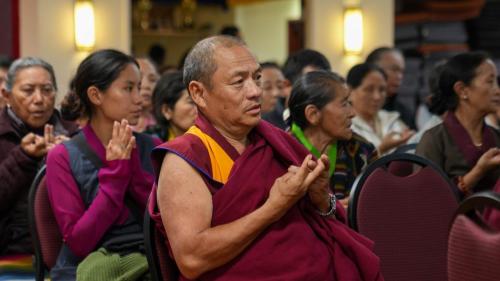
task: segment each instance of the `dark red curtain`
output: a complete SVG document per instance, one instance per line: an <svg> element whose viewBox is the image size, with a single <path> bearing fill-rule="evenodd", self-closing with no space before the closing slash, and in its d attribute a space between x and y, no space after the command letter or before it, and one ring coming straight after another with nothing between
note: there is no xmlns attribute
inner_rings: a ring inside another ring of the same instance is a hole
<svg viewBox="0 0 500 281"><path fill-rule="evenodd" d="M0 14L0 55L7 56L13 58L19 58L19 4L19 0L4 0L1 5Z"/></svg>

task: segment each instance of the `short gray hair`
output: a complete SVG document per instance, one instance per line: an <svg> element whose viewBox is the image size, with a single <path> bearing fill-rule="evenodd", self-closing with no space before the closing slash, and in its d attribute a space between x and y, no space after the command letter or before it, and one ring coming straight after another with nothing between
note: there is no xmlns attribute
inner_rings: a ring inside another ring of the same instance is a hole
<svg viewBox="0 0 500 281"><path fill-rule="evenodd" d="M214 52L217 47L221 46L227 48L235 46L246 46L244 42L236 37L220 35L209 37L200 41L194 46L186 57L183 69L183 82L188 90L190 81L199 81L209 88L212 88L212 76L215 72L217 68L217 65L214 60Z"/></svg>
<svg viewBox="0 0 500 281"><path fill-rule="evenodd" d="M28 68L35 67L41 67L47 71L50 75L54 89L57 91L57 86L55 74L52 65L43 60L39 58L31 57L23 57L25 58L20 58L14 61L8 70L5 84L5 88L7 92L11 92L16 78L17 73L21 70Z"/></svg>

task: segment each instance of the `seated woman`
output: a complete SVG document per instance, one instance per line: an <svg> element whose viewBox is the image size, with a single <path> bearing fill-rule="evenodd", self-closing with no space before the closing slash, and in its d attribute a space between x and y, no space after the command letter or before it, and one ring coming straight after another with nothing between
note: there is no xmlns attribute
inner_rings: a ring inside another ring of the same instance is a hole
<svg viewBox="0 0 500 281"><path fill-rule="evenodd" d="M365 63L354 66L348 73L347 78L347 84L352 88L351 97L351 101L356 114L352 121L352 130L373 144L381 155L391 152L397 147L406 143L413 134L400 118L399 112L390 112L382 109L386 97L387 77L383 70L377 66L372 64Z"/></svg>
<svg viewBox="0 0 500 281"><path fill-rule="evenodd" d="M183 134L193 125L197 115L197 111L196 107L188 93L183 82L182 72L177 71L164 74L158 82L153 92L154 110L154 114L158 125L149 127L145 132L155 135L165 141L171 140Z"/></svg>
<svg viewBox="0 0 500 281"><path fill-rule="evenodd" d="M349 91L343 78L333 73L325 71L315 71L303 75L294 85L289 102L291 127L291 132L314 156L319 157L323 153L329 156L330 164L330 185L334 192L343 199L342 203L346 206L351 188L355 179L367 165L375 159L377 154L374 146L355 133L351 129L351 120L355 115L349 101Z"/></svg>
<svg viewBox="0 0 500 281"><path fill-rule="evenodd" d="M427 131L417 146L416 153L433 161L444 170L447 175L457 183L460 190L466 195L470 193L486 189L492 189L495 183L500 176L500 134L485 124L484 118L488 113L493 113L500 104L500 90L496 79L497 71L495 65L486 54L478 52L471 52L457 55L450 59L444 66L439 81L440 90L432 98L431 102L433 106L446 107L448 112L444 118L443 123Z"/></svg>
<svg viewBox="0 0 500 281"><path fill-rule="evenodd" d="M270 62L265 62L261 64L261 83L263 92L262 95L261 111L264 119L268 116L268 113L272 112L277 105L279 100L284 100L286 97L285 87L290 83L285 79L283 74L280 68L276 63ZM286 104L286 101L283 101L282 104Z"/></svg>
<svg viewBox="0 0 500 281"><path fill-rule="evenodd" d="M137 123L141 110L141 97L139 93L140 77L139 67L134 58L114 50L101 50L90 55L79 65L74 80L74 92L78 97L74 112L84 112L89 118L88 124L72 139L57 146L49 153L47 160L47 185L49 198L64 241L55 266L51 271L51 280L75 280L75 274L78 280L138 280L148 274L148 266L143 251L142 215L154 180L149 154L155 144L150 136L132 132L131 126Z"/></svg>
<svg viewBox="0 0 500 281"><path fill-rule="evenodd" d="M77 128L72 124L62 121L54 106L57 87L56 80L52 66L39 58L26 57L16 60L8 70L5 86L1 91L8 105L1 110L0 117L0 261L0 272L6 273L2 267L9 264L8 260L13 259L19 261L22 257L12 255L29 255L27 259L27 267L31 269L31 256L33 252L28 221L28 197L29 189L38 169L43 163L43 159L49 150L56 144L66 139L65 135L72 133Z"/></svg>
<svg viewBox="0 0 500 281"><path fill-rule="evenodd" d="M152 93L158 81L159 77L157 70L153 63L147 58L138 58L137 61L139 65L141 74L141 79L140 94L142 98L142 108L141 115L136 125L133 126L133 130L136 132L144 132L148 126L153 126L157 123L153 116L153 112Z"/></svg>

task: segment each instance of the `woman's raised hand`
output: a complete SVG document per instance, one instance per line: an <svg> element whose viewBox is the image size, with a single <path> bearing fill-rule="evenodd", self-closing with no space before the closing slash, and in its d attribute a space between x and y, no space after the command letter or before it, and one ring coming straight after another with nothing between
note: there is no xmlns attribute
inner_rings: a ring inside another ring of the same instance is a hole
<svg viewBox="0 0 500 281"><path fill-rule="evenodd" d="M106 148L106 161L130 159L131 151L135 146L136 142L135 138L132 133L132 128L128 124L127 120L124 119L120 122L115 121L113 125L112 137L108 144Z"/></svg>
<svg viewBox="0 0 500 281"><path fill-rule="evenodd" d="M46 146L47 151L51 150L53 148L64 141L69 140L69 138L63 135L59 135L55 136L54 133L54 129L53 125L47 124L46 124L44 128L44 139Z"/></svg>

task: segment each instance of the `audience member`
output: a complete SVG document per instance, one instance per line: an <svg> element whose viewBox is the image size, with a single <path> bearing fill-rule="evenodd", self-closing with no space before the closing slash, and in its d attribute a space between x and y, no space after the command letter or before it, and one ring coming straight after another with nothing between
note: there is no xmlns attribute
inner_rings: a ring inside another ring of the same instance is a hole
<svg viewBox="0 0 500 281"><path fill-rule="evenodd" d="M416 153L430 159L443 169L449 177L453 179L464 194L492 188L500 175L500 134L484 123L484 116L495 111L500 104L500 91L497 81L497 70L494 64L486 54L479 52L470 52L454 56L445 64L439 79L439 90L432 98L432 107L444 107L449 111L444 118L443 123L427 131L423 136L417 147Z"/></svg>
<svg viewBox="0 0 500 281"><path fill-rule="evenodd" d="M77 280L139 280L148 274L148 265L143 252L144 238L142 228L142 216L153 181L152 168L149 155L155 144L150 136L142 134L133 134L131 126L137 124L140 117L141 101L139 90L141 78L138 64L134 58L114 50L101 50L92 54L82 61L74 78L74 94L78 96L74 112L82 112L89 117L88 125L70 140L57 146L47 156L47 184L49 199L62 236L64 243L51 274L51 280L74 280L76 275Z"/></svg>
<svg viewBox="0 0 500 281"><path fill-rule="evenodd" d="M435 65L432 69L429 74L429 87L430 95L427 100L426 104L429 109L430 116L428 120L424 124L420 130L411 137L407 142L412 144L419 143L424 133L428 130L442 123L443 118L446 113L448 109L445 106L433 104L435 105L431 107L431 99L433 95L438 95L439 89L439 78L442 70L443 70L445 62L443 62Z"/></svg>
<svg viewBox="0 0 500 281"><path fill-rule="evenodd" d="M149 58L154 65L156 70L162 69L164 66L167 55L167 51L164 46L158 43L155 43L149 48L148 55Z"/></svg>
<svg viewBox="0 0 500 281"><path fill-rule="evenodd" d="M28 195L31 184L48 151L58 143L66 139L66 135L70 134L77 129L73 124L62 121L59 114L54 108L57 85L54 71L51 65L39 58L25 57L14 61L8 71L5 85L2 89L2 93L8 105L0 112L0 260L0 267L8 265L9 256L16 255L31 255L33 251L28 221ZM31 256L29 262L31 266Z"/></svg>
<svg viewBox="0 0 500 281"><path fill-rule="evenodd" d="M291 127L291 133L318 159L322 153L328 155L330 166L330 186L337 197L342 198L341 203L347 208L350 190L355 179L369 163L376 159L377 153L374 146L360 136L352 132L351 125L351 119L356 115L349 101L349 91L344 79L334 73L323 71L314 71L301 76L294 85L289 102Z"/></svg>
<svg viewBox="0 0 500 281"><path fill-rule="evenodd" d="M317 51L309 49L305 49L289 56L286 61L283 67L283 74L287 81L285 84L285 98L281 98L273 111L263 115L263 119L282 129L287 129L287 125L285 122L289 115L288 106L288 101L291 91L293 83L302 75L308 72L318 70L323 70L330 71L331 69L330 63L324 55Z"/></svg>
<svg viewBox="0 0 500 281"><path fill-rule="evenodd" d="M7 75L8 70L12 62L11 60L6 57L0 56L0 93L4 87L6 81ZM6 104L6 102L4 98L0 94L0 111Z"/></svg>
<svg viewBox="0 0 500 281"><path fill-rule="evenodd" d="M153 92L154 114L157 121L157 125L148 128L146 132L157 136L165 141L171 140L183 134L193 125L197 115L197 111L196 107L188 93L183 82L182 72L172 72L162 76L158 82Z"/></svg>
<svg viewBox="0 0 500 281"><path fill-rule="evenodd" d="M277 103L279 98L286 98L285 89L288 82L285 78L280 68L277 64L270 62L265 62L261 64L261 84L263 92L261 106L261 110L262 114L270 112L274 109Z"/></svg>
<svg viewBox="0 0 500 281"><path fill-rule="evenodd" d="M166 233L166 242L180 270L182 280L194 279L201 280L382 280L379 267L379 260L371 251L371 242L346 226L345 210L340 206L335 208L335 196L329 194L328 177L328 158L323 154L317 161L291 136L266 122L260 122L260 67L255 58L243 43L232 37L217 36L201 40L187 57L184 69L184 81L199 111L195 126L184 135L164 144L153 152L155 171L159 171L157 190L153 190L149 210L162 231Z"/></svg>
<svg viewBox="0 0 500 281"><path fill-rule="evenodd" d="M142 108L139 120L135 126L133 126L133 130L137 132L143 132L148 126L152 126L156 124L156 121L153 115L153 111L152 94L157 82L159 78L158 72L153 64L150 60L144 58L140 58L136 60L139 64L141 75L140 93L142 100Z"/></svg>
<svg viewBox="0 0 500 281"><path fill-rule="evenodd" d="M409 130L401 120L398 112L390 112L382 109L386 95L387 77L384 71L379 67L373 64L364 63L354 66L348 73L347 78L347 82L351 89L351 101L356 114L352 121L352 125L353 131L360 135L373 144L377 149L380 155L382 155L392 151L397 147L405 143L413 135L413 131Z"/></svg>
<svg viewBox="0 0 500 281"><path fill-rule="evenodd" d="M397 94L402 82L405 68L405 63L404 56L399 49L387 47L381 47L372 51L366 58L366 63L375 64L382 68L387 77L387 91L386 89L387 96L384 104L383 109L387 111L396 111L400 113L401 118L405 123L408 126L412 129L416 129L415 121L415 117L408 107L399 101L397 97Z"/></svg>
<svg viewBox="0 0 500 281"><path fill-rule="evenodd" d="M242 35L238 27L233 25L228 25L221 28L220 35L231 36L235 37L241 40L243 39Z"/></svg>

